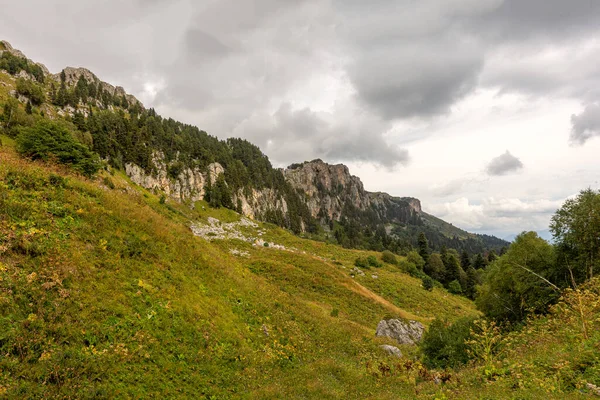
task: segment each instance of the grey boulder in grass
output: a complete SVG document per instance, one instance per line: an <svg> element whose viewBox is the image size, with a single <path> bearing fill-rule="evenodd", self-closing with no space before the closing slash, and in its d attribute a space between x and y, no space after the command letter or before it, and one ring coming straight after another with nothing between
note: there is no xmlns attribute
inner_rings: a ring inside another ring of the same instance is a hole
<svg viewBox="0 0 600 400"><path fill-rule="evenodd" d="M386 320L381 320L378 325L376 331L376 336L381 337L388 337L396 340L400 344L414 345L422 339L424 327L420 322L414 321L407 321L399 319L390 319Z"/></svg>

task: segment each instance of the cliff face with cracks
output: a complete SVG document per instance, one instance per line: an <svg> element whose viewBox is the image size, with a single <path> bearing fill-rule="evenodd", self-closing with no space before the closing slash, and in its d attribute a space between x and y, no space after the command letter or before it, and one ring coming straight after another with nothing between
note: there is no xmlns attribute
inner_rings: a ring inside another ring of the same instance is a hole
<svg viewBox="0 0 600 400"><path fill-rule="evenodd" d="M286 180L293 188L301 193L301 197L307 206L312 217L324 223L331 220L340 220L343 216L350 217L349 213L368 212L384 223L406 223L413 217L422 213L419 199L394 197L386 193L376 193L365 191L360 179L352 175L344 164L332 165L316 160L282 170ZM187 168L181 171L175 179L167 175L168 167L160 154L154 154L152 160L154 173L147 173L134 164L125 164L126 173L135 183L148 189L162 191L177 201L195 201L204 199L206 185L209 179L213 186L219 176L225 172L223 167L218 163L211 163L205 171ZM269 211L280 211L284 216L289 210L284 197L273 188L260 189L242 190L232 193L233 204L240 206L242 214L251 218L259 218Z"/></svg>
<svg viewBox="0 0 600 400"><path fill-rule="evenodd" d="M331 165L319 160L293 165L284 170L284 175L287 181L296 189L306 194L306 202L312 216L321 220L340 220L346 214L353 212L372 212L381 223L405 223L412 217L421 213L421 205L419 199L394 197L386 193L366 191L360 179L350 174L348 167L342 164Z"/></svg>
<svg viewBox="0 0 600 400"><path fill-rule="evenodd" d="M205 171L195 168L184 168L176 178L168 177L168 166L163 157L160 153L154 153L152 157L153 172L147 172L135 164L129 163L125 164L125 172L133 182L147 189L163 192L172 199L182 202L188 201L193 202L204 199L206 194L205 189L208 182L214 185L218 177L225 172L221 164L215 162L208 165ZM279 210L285 215L288 211L288 205L284 198L273 189L267 188L259 190L255 189L247 190L240 189L232 194L233 205L239 204L242 214L253 219L257 218L269 211Z"/></svg>

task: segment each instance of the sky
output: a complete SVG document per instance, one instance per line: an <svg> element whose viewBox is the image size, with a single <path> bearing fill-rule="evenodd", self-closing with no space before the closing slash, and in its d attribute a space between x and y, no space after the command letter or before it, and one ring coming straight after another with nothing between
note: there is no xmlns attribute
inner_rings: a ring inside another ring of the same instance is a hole
<svg viewBox="0 0 600 400"><path fill-rule="evenodd" d="M66 66L87 67L103 80L121 86L161 114L197 126L218 137L242 137L260 146L276 167L321 157L326 162L347 164L351 172L361 178L367 190L420 198L424 210L469 231L504 237L531 229L546 235L550 218L563 201L586 188L600 188L600 0L585 0L117 0L97 2L75 0L17 1L0 0L0 37L56 73Z"/></svg>

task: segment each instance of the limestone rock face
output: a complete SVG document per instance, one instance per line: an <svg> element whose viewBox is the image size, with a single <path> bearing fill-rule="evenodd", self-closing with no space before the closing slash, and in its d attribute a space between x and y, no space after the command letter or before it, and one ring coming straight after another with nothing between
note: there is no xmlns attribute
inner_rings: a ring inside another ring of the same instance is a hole
<svg viewBox="0 0 600 400"><path fill-rule="evenodd" d="M189 200L193 202L203 199L205 194L204 187L209 178L213 184L218 176L224 172L223 167L218 163L213 163L208 166L208 173L203 173L198 169L192 169L188 168L181 171L179 175L174 179L170 179L167 174L167 165L162 154L155 152L152 157L153 173L148 173L138 166L134 164L128 163L125 166L126 173L133 182L149 190L156 190L165 192L169 196L179 201Z"/></svg>
<svg viewBox="0 0 600 400"><path fill-rule="evenodd" d="M396 222L405 223L416 214L422 213L419 199L393 197L386 193L374 193L365 191L362 183L358 177L350 175L348 168L344 164L331 165L319 160L293 165L283 171L287 181L296 189L306 193L306 202L313 217L323 220L340 220L343 215L345 207L349 205L357 211L375 211L380 221L385 223Z"/></svg>
<svg viewBox="0 0 600 400"><path fill-rule="evenodd" d="M128 94L121 86L114 86L108 83L102 81L92 72L89 69L80 67L67 67L63 69L65 76L65 81L68 87L76 85L78 80L82 76L86 79L88 83L94 82L95 84L100 83L103 90L112 95L124 96L130 104L138 104L143 107L142 103L132 95ZM55 81L60 82L61 73L50 75Z"/></svg>
<svg viewBox="0 0 600 400"><path fill-rule="evenodd" d="M174 180L167 175L168 166L161 153L155 152L151 158L152 172L147 172L135 164L127 163L125 167L125 172L133 182L149 190L162 191L168 196L178 201L189 201L193 202L204 199L205 193L205 186L209 180L214 185L218 177L226 171L220 163L210 163L204 172L197 168L193 169L185 168ZM285 215L288 211L288 206L284 198L276 190L267 188L260 190L252 189L249 194L241 190L232 194L233 205L240 203L242 214L253 219L270 210L279 210Z"/></svg>
<svg viewBox="0 0 600 400"><path fill-rule="evenodd" d="M388 337L396 340L400 344L414 345L422 339L424 327L420 322L414 321L406 321L398 319L381 320L377 327L376 336L381 337Z"/></svg>
<svg viewBox="0 0 600 400"><path fill-rule="evenodd" d="M0 47L0 55L5 51L6 51L14 55L14 56L23 58L27 59L30 63L38 65L41 68L45 75L50 75L50 73L46 66L40 63L36 63L26 57L24 53L23 53L19 50L12 47L12 45L8 42L4 40L0 41L0 42L3 46L1 46ZM5 49L3 50L2 51L2 47Z"/></svg>
<svg viewBox="0 0 600 400"><path fill-rule="evenodd" d="M388 355L400 358L402 357L402 353L401 352L397 347L389 345L380 345L382 346L378 346L385 351Z"/></svg>

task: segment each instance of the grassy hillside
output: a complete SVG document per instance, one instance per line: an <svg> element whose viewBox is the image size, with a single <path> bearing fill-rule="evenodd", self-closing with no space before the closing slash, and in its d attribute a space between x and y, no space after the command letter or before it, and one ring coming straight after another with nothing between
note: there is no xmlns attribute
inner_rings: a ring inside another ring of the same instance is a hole
<svg viewBox="0 0 600 400"><path fill-rule="evenodd" d="M122 176L105 173L93 183L54 166L29 163L17 157L8 138L2 137L0 172L0 341L0 391L7 398L64 397L128 397L249 398L313 397L397 398L398 393L413 394L413 389L401 382L380 385L378 379L367 372L366 366L384 357L373 334L378 321L385 316L405 316L427 323L440 312L452 319L475 313L471 303L437 288L432 293L421 289L420 282L388 265L357 278L350 277L353 260L363 253L298 238L272 225L246 229L263 231L263 238L295 250L258 247L239 240L207 241L193 235L188 225L214 217L226 222L240 218L229 210L215 210L198 203L195 210L174 203L161 204L159 197L131 184ZM249 253L242 257L230 254L233 248Z"/></svg>

